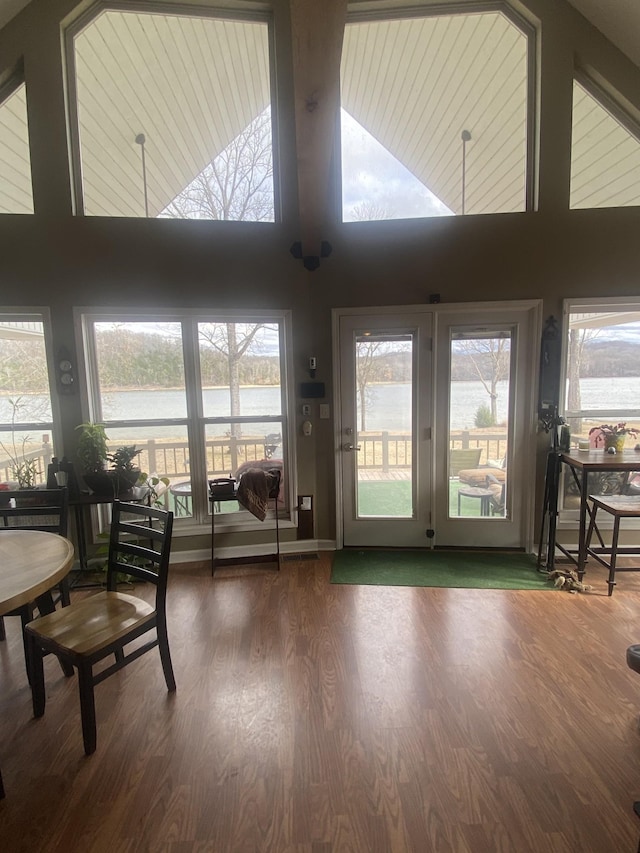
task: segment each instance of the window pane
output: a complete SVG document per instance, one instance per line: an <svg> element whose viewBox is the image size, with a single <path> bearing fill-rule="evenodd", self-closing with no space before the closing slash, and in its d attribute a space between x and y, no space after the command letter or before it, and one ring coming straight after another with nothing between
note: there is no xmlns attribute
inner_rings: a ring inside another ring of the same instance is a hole
<svg viewBox="0 0 640 853"><path fill-rule="evenodd" d="M168 426L112 428L107 427L109 452L122 445L134 445L142 450L137 459L137 463L140 469L151 477L166 478L170 481L168 487L159 484L155 487L159 493L161 504L169 509L175 510L177 515L183 517L191 514L190 468L188 443L186 426ZM185 488L186 483L190 488Z"/></svg>
<svg viewBox="0 0 640 853"><path fill-rule="evenodd" d="M590 93L574 80L573 95L571 184L570 208L597 208L617 206L634 206L640 204L640 140L635 136Z"/></svg>
<svg viewBox="0 0 640 853"><path fill-rule="evenodd" d="M0 104L0 213L33 213L33 206L26 103L26 86L22 84Z"/></svg>
<svg viewBox="0 0 640 853"><path fill-rule="evenodd" d="M414 463L413 452L414 396L413 371L414 339L412 335L386 335L382 333L357 336L355 342L355 358L358 422L355 442L357 449L355 456L357 487L356 505L357 517L414 518Z"/></svg>
<svg viewBox="0 0 640 853"><path fill-rule="evenodd" d="M206 442L207 476L209 480L221 477L235 477L238 481L247 470L258 468L263 470L277 468L283 473L279 501L280 505L285 505L285 495L283 449L283 427L281 422L243 424L242 436L234 436L233 429L237 424L209 424L206 428ZM235 501L222 501L218 512L235 512L244 508Z"/></svg>
<svg viewBox="0 0 640 853"><path fill-rule="evenodd" d="M465 333L454 333L451 345L451 377L449 421L449 517L505 518L507 514L507 459L509 443L509 418L511 337L509 332Z"/></svg>
<svg viewBox="0 0 640 853"><path fill-rule="evenodd" d="M104 421L182 418L186 417L186 400L183 355L180 323L168 322L156 323L134 322L95 322L95 334L99 390L102 403L102 417Z"/></svg>
<svg viewBox="0 0 640 853"><path fill-rule="evenodd" d="M268 27L266 23L150 13L104 11L74 38L78 119L83 186L84 211L88 215L197 218L224 220L274 221Z"/></svg>
<svg viewBox="0 0 640 853"><path fill-rule="evenodd" d="M282 412L281 381L281 372L278 325L273 323L201 323L198 327L203 404L203 410L205 418L252 417L280 416ZM235 423L230 426L231 434L237 437L244 435L245 427L241 424Z"/></svg>
<svg viewBox="0 0 640 853"><path fill-rule="evenodd" d="M527 37L504 14L491 12L351 23L346 26L342 60L342 149L343 217L344 221L520 211L526 208L527 129Z"/></svg>
<svg viewBox="0 0 640 853"><path fill-rule="evenodd" d="M594 311L576 310L568 313L567 336L567 370L565 386L565 411L574 444L581 439L587 440L591 429L605 423L615 424L625 420L629 427L640 428L640 402L637 391L640 374L640 310L610 311L605 310ZM626 447L631 448L638 442L634 436L627 434ZM591 433L591 441L595 442L595 434Z"/></svg>
<svg viewBox="0 0 640 853"><path fill-rule="evenodd" d="M11 482L21 481L21 486L45 482L47 466L53 454L52 439L52 416L43 322L30 320L20 321L12 320L9 315L0 319L0 481Z"/></svg>

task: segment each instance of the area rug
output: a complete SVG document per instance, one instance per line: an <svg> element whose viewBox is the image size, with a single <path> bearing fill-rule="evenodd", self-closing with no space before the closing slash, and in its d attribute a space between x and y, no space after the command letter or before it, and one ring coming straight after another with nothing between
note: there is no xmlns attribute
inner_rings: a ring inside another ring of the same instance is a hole
<svg viewBox="0 0 640 853"><path fill-rule="evenodd" d="M544 573L538 572L535 558L529 554L508 552L411 550L343 549L335 553L330 582L337 584L346 584L521 590L556 590Z"/></svg>

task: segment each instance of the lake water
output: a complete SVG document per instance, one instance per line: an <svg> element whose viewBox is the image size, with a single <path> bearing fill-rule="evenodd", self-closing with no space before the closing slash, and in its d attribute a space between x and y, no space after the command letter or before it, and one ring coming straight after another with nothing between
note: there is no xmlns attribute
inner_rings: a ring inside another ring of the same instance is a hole
<svg viewBox="0 0 640 853"><path fill-rule="evenodd" d="M157 417L181 418L186 416L185 391L121 391L108 393L104 400L104 420L132 420ZM410 385L406 383L371 385L368 394L370 401L366 427L374 431L382 429L408 431L410 426ZM637 380L625 378L583 379L581 385L583 407L606 410L613 400L616 408L640 408ZM480 405L489 405L488 394L480 382L453 382L451 394L451 429L473 428L475 414ZM277 416L280 412L279 389L272 387L252 387L241 390L242 414L251 416L268 415ZM228 417L229 413L229 395L227 389L207 389L204 396L204 407L206 416ZM46 421L52 416L46 410L46 399L35 395L23 398L24 408L18 417L23 420ZM498 423L507 421L507 383L499 383L497 407ZM11 422L11 407L8 400L16 395L0 396L0 422ZM210 433L224 435L228 428L222 424L213 426Z"/></svg>

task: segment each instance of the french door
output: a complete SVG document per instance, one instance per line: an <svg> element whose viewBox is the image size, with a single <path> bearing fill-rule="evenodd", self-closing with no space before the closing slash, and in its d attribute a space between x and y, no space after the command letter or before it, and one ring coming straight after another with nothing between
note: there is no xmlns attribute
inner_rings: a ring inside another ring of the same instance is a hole
<svg viewBox="0 0 640 853"><path fill-rule="evenodd" d="M431 480L430 476L431 368L431 314L425 313L341 316L339 330L340 362L340 430L339 445L343 535L345 546L375 545L420 547L428 544L427 531L430 525Z"/></svg>
<svg viewBox="0 0 640 853"><path fill-rule="evenodd" d="M401 313L344 314L337 316L339 404L338 430L339 536L344 546L528 548L532 545L533 484L535 475L535 393L537 373L536 340L540 322L538 302L439 307L433 311L417 309Z"/></svg>

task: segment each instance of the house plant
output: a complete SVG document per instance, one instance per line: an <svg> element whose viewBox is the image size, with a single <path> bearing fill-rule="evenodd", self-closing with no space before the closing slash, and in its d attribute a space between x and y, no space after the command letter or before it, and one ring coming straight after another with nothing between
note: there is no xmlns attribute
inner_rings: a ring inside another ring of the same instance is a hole
<svg viewBox="0 0 640 853"><path fill-rule="evenodd" d="M112 484L106 469L108 458L107 436L103 424L83 423L75 428L80 431L76 451L81 473L87 486L92 493L102 495L112 494Z"/></svg>
<svg viewBox="0 0 640 853"><path fill-rule="evenodd" d="M607 450L613 448L618 452L622 452L624 447L627 436L637 437L637 430L627 426L625 421L614 425L608 424L604 424L590 429L589 434L590 439L594 434L596 437L601 436L604 440L604 449Z"/></svg>
<svg viewBox="0 0 640 853"><path fill-rule="evenodd" d="M111 467L108 473L112 481L113 492L116 496L120 494L131 490L138 480L141 474L140 469L133 462L142 450L133 445L125 445L117 448L111 453L107 453L107 458L111 463Z"/></svg>

